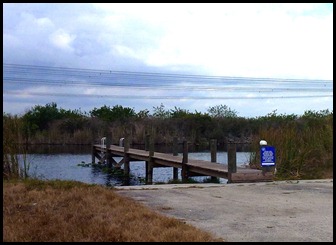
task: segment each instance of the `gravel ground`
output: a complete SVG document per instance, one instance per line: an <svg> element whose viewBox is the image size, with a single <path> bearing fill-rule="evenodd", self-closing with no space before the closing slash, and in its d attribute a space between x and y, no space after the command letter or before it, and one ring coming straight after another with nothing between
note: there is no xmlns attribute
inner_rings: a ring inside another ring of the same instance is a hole
<svg viewBox="0 0 336 245"><path fill-rule="evenodd" d="M115 187L119 194L136 200L152 209L164 214L184 221L196 227L210 232L228 242L333 242L333 179L324 179L322 180L301 180L235 184L172 184L137 186L125 186Z"/></svg>

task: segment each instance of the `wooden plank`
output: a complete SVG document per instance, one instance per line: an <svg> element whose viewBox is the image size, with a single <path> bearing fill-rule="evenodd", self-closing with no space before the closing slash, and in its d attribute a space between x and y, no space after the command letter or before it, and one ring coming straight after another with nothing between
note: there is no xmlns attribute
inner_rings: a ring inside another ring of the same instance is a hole
<svg viewBox="0 0 336 245"><path fill-rule="evenodd" d="M220 171L212 169L193 167L195 166L189 166L189 171L195 173L201 174L205 176L210 176L222 178L228 178L228 172L226 171Z"/></svg>
<svg viewBox="0 0 336 245"><path fill-rule="evenodd" d="M168 159L153 158L153 161L154 163L159 165L160 166L165 166L169 167L182 168L182 164L180 162L168 161L166 160Z"/></svg>
<svg viewBox="0 0 336 245"><path fill-rule="evenodd" d="M260 170L258 171L249 171L251 172L246 171L242 172L230 173L231 175L231 183L237 183L256 182L264 182L273 181L273 174L272 172L262 173L262 171Z"/></svg>

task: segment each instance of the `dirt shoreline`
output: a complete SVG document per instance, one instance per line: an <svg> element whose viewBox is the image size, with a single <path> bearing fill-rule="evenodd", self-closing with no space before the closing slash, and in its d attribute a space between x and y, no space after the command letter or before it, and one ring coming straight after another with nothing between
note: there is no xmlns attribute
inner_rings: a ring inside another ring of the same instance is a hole
<svg viewBox="0 0 336 245"><path fill-rule="evenodd" d="M333 242L333 179L322 179L318 180L280 181L257 183L231 184L175 184L114 187L121 196L130 197L158 212L184 221L196 227L210 232L216 236L220 237L229 242Z"/></svg>

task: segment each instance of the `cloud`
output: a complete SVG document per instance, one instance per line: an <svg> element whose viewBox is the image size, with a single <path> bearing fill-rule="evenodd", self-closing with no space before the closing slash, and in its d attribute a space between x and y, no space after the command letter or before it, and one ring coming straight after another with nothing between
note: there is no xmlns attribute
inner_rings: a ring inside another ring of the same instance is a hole
<svg viewBox="0 0 336 245"><path fill-rule="evenodd" d="M76 37L76 35L73 35L68 33L64 30L62 29L58 29L58 30L52 33L49 37L50 40L52 44L59 48L63 50L69 51L73 51L73 49L71 46L73 41Z"/></svg>
<svg viewBox="0 0 336 245"><path fill-rule="evenodd" d="M147 72L162 74L169 73L252 78L251 77L319 79L333 79L333 4L288 3L268 3L264 4L230 3L155 3L94 3L90 4L46 3L3 3L3 63L91 69L102 69L118 71ZM194 109L193 106L199 109L219 104L228 104L231 108L252 113L248 108L251 104L255 113L265 110L259 107L260 103L274 107L283 107L287 110L320 106L332 107L328 96L325 100L319 100L314 104L309 100L300 100L295 107L280 99L270 100L269 105L267 101L257 102L253 99L236 100L162 100L142 100L136 101L128 99L119 100L128 105L139 107L162 102L172 109L176 106ZM105 101L110 103L119 102L105 98L89 98L83 103L90 102L95 105ZM182 91L154 90L156 94L169 96L175 93L182 96ZM204 94L221 97L210 91L193 91L193 96L200 96ZM119 94L138 93L142 92L128 88ZM248 93L240 94L231 90L231 96L248 96ZM8 105L8 95L4 101ZM69 100L62 98L62 103Z"/></svg>
<svg viewBox="0 0 336 245"><path fill-rule="evenodd" d="M68 64L84 64L90 55L94 60L98 54L103 62L95 61L96 65L103 65L106 60L129 59L129 71L132 67L132 61L141 63L146 66L176 71L178 66L192 67L214 75L233 76L311 78L332 79L332 39L333 14L325 5L315 4L202 4L138 4L134 3L102 4L37 4L25 5L29 9L19 8L19 20L15 17L14 33L9 29L10 23L4 20L4 33L22 40L27 38L31 40L27 48L42 48L51 54L60 50L74 53L68 59ZM10 5L11 9L15 10L14 5ZM61 59L54 62L61 64ZM45 42L50 39L50 44Z"/></svg>

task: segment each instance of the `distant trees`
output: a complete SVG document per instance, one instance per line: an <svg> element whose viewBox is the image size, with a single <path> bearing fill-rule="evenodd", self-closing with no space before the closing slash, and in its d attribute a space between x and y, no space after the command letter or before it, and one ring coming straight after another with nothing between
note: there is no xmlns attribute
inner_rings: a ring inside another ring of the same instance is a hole
<svg viewBox="0 0 336 245"><path fill-rule="evenodd" d="M82 142L88 142L83 139L95 131L100 135L113 130L115 137L122 137L124 130L132 128L132 133L140 143L144 133L150 131L156 132L156 138L159 142L166 141L168 142L173 135L190 138L192 142L205 142L210 138L215 138L219 140L224 141L229 138L233 140L236 138L249 138L249 136L258 133L259 128L277 128L287 124L297 124L302 128L315 124L319 125L322 118L329 118L329 122L333 120L333 113L327 110L323 110L318 112L312 111L306 111L303 116L277 114L276 110L262 117L250 118L238 117L236 111L223 104L210 107L205 113L195 111L193 112L176 106L172 109L166 109L163 103L153 108L153 113L146 109L142 110L137 113L131 108L118 105L113 106L105 105L99 108L95 108L88 113L77 110L67 110L57 107L56 103L52 102L45 105L37 105L33 107L18 119L22 121L22 135L26 142L49 142L68 142L76 140Z"/></svg>
<svg viewBox="0 0 336 245"><path fill-rule="evenodd" d="M169 110L165 110L165 107L162 102L160 105L161 106L153 107L153 117L157 118L161 118L161 119L165 118L169 118L170 117L170 113Z"/></svg>
<svg viewBox="0 0 336 245"><path fill-rule="evenodd" d="M211 107L209 107L207 111L211 117L216 118L232 118L237 117L237 112L226 105L224 105L220 104L222 105L218 105Z"/></svg>
<svg viewBox="0 0 336 245"><path fill-rule="evenodd" d="M89 112L92 118L93 117L99 118L105 121L109 121L112 122L117 120L124 121L130 118L132 118L136 117L136 113L133 109L128 107L124 107L120 105L116 105L113 107L107 106L105 105L100 108L95 108Z"/></svg>
<svg viewBox="0 0 336 245"><path fill-rule="evenodd" d="M44 106L36 105L23 116L25 123L29 130L33 130L33 131L37 129L41 130L45 130L48 129L50 123L53 121L61 118L61 116L58 109L57 108L57 104L53 102L48 104Z"/></svg>
<svg viewBox="0 0 336 245"><path fill-rule="evenodd" d="M45 106L37 105L33 107L24 114L22 118L23 124L23 136L27 143L30 138L38 132L41 132L49 130L51 126L58 121L59 129L67 133L73 134L77 130L82 129L87 122L87 115L79 110L66 110L61 108L57 108L57 104L55 102L51 102L46 104Z"/></svg>
<svg viewBox="0 0 336 245"><path fill-rule="evenodd" d="M149 110L147 109L143 109L145 110L141 110L137 113L137 117L141 119L148 118L149 116Z"/></svg>
<svg viewBox="0 0 336 245"><path fill-rule="evenodd" d="M170 116L173 118L186 118L191 114L188 110L184 109L182 109L178 107L177 108L175 105L174 110L170 110Z"/></svg>

